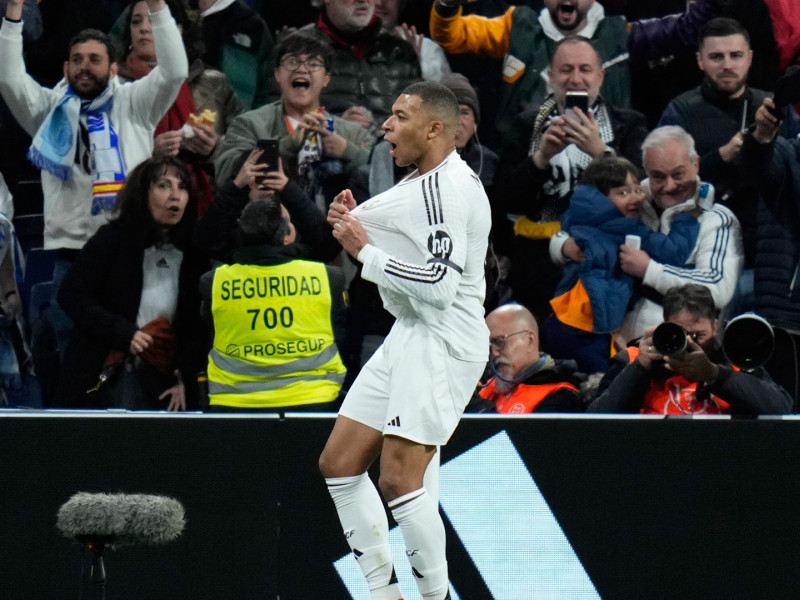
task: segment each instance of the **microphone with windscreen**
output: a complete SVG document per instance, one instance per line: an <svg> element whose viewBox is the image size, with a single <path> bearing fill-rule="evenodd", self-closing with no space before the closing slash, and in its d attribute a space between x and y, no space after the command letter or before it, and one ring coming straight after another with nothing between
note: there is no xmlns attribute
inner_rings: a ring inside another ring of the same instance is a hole
<svg viewBox="0 0 800 600"><path fill-rule="evenodd" d="M137 543L153 545L166 543L175 539L182 533L185 525L185 515L183 506L179 501L165 496L140 494L113 494L80 492L72 496L58 511L57 527L66 536L76 539L92 551L93 559L89 580L97 586L97 597L101 600L105 598L106 575L103 560L103 552L106 546L112 548Z"/></svg>

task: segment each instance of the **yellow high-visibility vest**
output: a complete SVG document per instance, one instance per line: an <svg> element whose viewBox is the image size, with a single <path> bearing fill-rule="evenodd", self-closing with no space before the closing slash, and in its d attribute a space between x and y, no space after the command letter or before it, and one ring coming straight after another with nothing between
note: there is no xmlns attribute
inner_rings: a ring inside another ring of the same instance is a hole
<svg viewBox="0 0 800 600"><path fill-rule="evenodd" d="M346 371L335 344L331 319L331 289L325 265L318 262L295 260L281 265L267 266L233 264L217 268L213 280L211 306L215 330L214 345L209 355L208 374L210 404L246 408L285 407L333 401L338 395Z"/></svg>

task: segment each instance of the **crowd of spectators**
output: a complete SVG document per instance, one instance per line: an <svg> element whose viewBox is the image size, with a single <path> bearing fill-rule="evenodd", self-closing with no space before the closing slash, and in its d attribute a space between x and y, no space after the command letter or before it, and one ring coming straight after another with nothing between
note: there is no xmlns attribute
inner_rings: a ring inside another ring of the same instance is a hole
<svg viewBox="0 0 800 600"><path fill-rule="evenodd" d="M607 0L312 0L307 3L243 0L41 1L1 0L0 42L0 287L0 406L200 410L246 410L333 409L392 321L374 287L334 239L323 215L336 194L348 188L357 204L386 191L408 173L396 166L381 127L402 89L422 79L440 82L454 93L461 109L455 148L485 186L492 206L492 227L486 265L487 372L467 410L482 412L720 412L752 414L797 412L800 367L800 79L791 67L800 64L800 23L778 0L706 0L654 3L645 15L639 3ZM750 370L729 363L721 342L726 321L750 310L770 321L783 344L766 365ZM26 245L14 236L14 216L42 213L42 247L54 257L49 299L34 306L25 280ZM653 330L662 322L678 323L688 336L681 356L662 355L653 345ZM38 180L43 204L37 207L21 181Z"/></svg>

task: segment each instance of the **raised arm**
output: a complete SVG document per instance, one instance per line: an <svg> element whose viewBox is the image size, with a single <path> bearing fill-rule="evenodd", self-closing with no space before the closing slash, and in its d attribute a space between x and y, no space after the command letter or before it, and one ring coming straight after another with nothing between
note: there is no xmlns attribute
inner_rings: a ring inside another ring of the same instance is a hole
<svg viewBox="0 0 800 600"><path fill-rule="evenodd" d="M19 21L22 17L24 0L9 0L6 10L5 19L0 30L0 91L11 112L20 125L29 135L33 136L61 94L41 86L27 74L23 58L23 23Z"/></svg>
<svg viewBox="0 0 800 600"><path fill-rule="evenodd" d="M174 103L181 86L188 76L188 61L180 32L164 0L148 0L157 60L157 66L146 76L130 84L135 87L132 93L132 103L144 114L148 115L148 121L155 126Z"/></svg>
<svg viewBox="0 0 800 600"><path fill-rule="evenodd" d="M670 15L664 17L639 20L631 24L631 33L628 39L628 46L632 60L640 62L672 54L679 55L695 55L700 30L707 21L718 16L723 16L723 10L730 4L730 0L697 0L687 4L686 13Z"/></svg>
<svg viewBox="0 0 800 600"><path fill-rule="evenodd" d="M7 20L14 21L18 21L22 19L24 0L8 0L6 11L5 15Z"/></svg>
<svg viewBox="0 0 800 600"><path fill-rule="evenodd" d="M484 54L496 59L502 59L508 51L513 7L509 8L502 16L491 18L475 15L463 16L459 2L436 0L431 8L430 23L431 37L446 51L454 54L465 53Z"/></svg>

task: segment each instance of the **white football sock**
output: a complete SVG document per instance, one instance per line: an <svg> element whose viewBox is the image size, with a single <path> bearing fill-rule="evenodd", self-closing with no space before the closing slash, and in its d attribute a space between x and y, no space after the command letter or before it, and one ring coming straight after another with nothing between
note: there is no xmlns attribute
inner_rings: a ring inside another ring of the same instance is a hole
<svg viewBox="0 0 800 600"><path fill-rule="evenodd" d="M366 473L358 476L326 478L328 489L333 500L346 538L368 583L372 600L398 600L403 596L395 576L388 538L388 519L382 502L376 488Z"/></svg>
<svg viewBox="0 0 800 600"><path fill-rule="evenodd" d="M447 596L449 585L445 550L446 540L444 525L438 511L438 505L427 492L424 487L398 498L388 503L394 517L401 529L405 543L407 556L419 590L424 600L444 600Z"/></svg>

